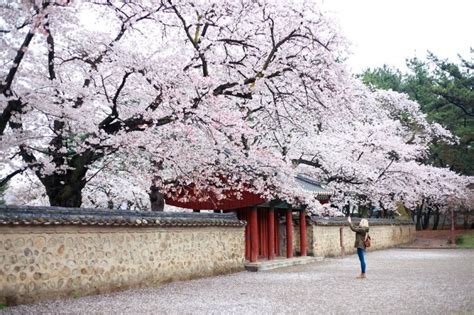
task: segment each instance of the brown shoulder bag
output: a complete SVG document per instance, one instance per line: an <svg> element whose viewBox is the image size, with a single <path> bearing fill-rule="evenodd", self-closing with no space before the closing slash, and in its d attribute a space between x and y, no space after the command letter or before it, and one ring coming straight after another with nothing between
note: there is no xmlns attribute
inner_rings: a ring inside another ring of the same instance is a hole
<svg viewBox="0 0 474 315"><path fill-rule="evenodd" d="M367 233L365 238L364 241L364 246L367 248L371 246L371 238L369 234Z"/></svg>

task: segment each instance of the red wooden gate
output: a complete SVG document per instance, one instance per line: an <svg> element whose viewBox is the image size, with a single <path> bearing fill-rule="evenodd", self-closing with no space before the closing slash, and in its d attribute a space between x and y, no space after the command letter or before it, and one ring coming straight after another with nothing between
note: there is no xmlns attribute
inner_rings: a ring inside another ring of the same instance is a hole
<svg viewBox="0 0 474 315"><path fill-rule="evenodd" d="M237 210L237 215L240 220L244 220L248 222L245 229L245 259L252 261L252 251L255 250L258 254L258 259L272 259L276 256L279 256L280 249L279 242L278 213L276 210L265 208L260 208L256 209L241 209ZM251 211L257 211L256 219L257 218L256 226L257 224L257 235L252 235L251 230L252 220ZM252 248L252 238L257 237L256 249ZM273 228L269 225L272 220Z"/></svg>

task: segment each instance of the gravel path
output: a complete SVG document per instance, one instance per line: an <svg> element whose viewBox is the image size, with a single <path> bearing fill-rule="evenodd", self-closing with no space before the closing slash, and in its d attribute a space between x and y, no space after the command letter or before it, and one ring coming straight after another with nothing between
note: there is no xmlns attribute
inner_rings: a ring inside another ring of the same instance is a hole
<svg viewBox="0 0 474 315"><path fill-rule="evenodd" d="M173 283L154 288L131 290L119 293L86 297L4 309L1 314L176 314L319 314L375 313L380 314L440 314L465 313L474 314L474 250L426 250L393 249L368 253L367 257L368 279L364 280L354 279L358 271L358 256L352 255L342 259L325 259L323 262L258 273L242 272L224 276Z"/></svg>

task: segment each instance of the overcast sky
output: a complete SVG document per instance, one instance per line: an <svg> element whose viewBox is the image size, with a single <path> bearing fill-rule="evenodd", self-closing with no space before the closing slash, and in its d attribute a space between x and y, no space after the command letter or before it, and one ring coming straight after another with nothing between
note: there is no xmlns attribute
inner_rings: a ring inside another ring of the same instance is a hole
<svg viewBox="0 0 474 315"><path fill-rule="evenodd" d="M353 44L352 48L353 56L347 61L356 73L368 67L375 67L388 64L405 70L405 58L416 56L424 58L428 49L440 57L456 60L458 52L467 57L470 47L474 47L474 0L321 0L325 8L332 11L333 15L339 23L345 35Z"/></svg>

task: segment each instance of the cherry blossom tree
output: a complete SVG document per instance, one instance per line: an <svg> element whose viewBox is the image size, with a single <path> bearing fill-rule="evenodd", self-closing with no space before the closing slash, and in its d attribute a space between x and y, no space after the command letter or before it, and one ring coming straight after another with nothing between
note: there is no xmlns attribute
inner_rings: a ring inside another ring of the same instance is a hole
<svg viewBox="0 0 474 315"><path fill-rule="evenodd" d="M164 2L157 6L153 2L146 4L41 2L21 7L5 4L4 9L9 20L4 23L9 29L4 45L17 55L8 62L9 55L5 56L10 69L2 86L3 95L2 134L3 160L20 155L24 164L18 169L33 171L44 186L51 205L80 206L82 199L81 193L87 182L96 176L90 170L94 165L107 163L106 158L118 155L127 158L147 153L148 172L160 172L160 165L179 168L189 164L190 153L197 153L185 139L191 137L191 141L211 144L197 160L202 165L216 162L215 156L227 158L230 154L222 154L223 145L240 147L241 138L250 130L242 118L243 110L227 99L233 93L220 77L209 78L207 61L203 56L202 74L192 64L199 49L198 38L190 38L189 26L183 23L185 7L190 11L193 5ZM88 28L81 17L87 16L100 21L105 26L101 32ZM203 3L209 18L224 19L232 12L210 12L218 6ZM25 25L32 25L25 35L24 27L15 27L19 15L25 15ZM193 22L197 35L203 37L206 27L199 33L199 26L193 12ZM24 43L14 50L18 38L14 36L26 36ZM249 8L234 6L243 17ZM175 150L184 144L189 147L189 151ZM239 154L232 154L233 164L239 165L247 163L234 163ZM239 155L248 161L248 152ZM157 150L156 145L161 145L162 150ZM15 170L7 179L19 171ZM5 133L7 123L10 129Z"/></svg>
<svg viewBox="0 0 474 315"><path fill-rule="evenodd" d="M25 40L16 53L2 87L2 91L8 105L3 109L1 129L2 133L2 144L15 149L5 153L11 156L20 155L25 165L10 174L6 179L27 168L34 172L45 187L52 205L79 206L82 198L81 192L88 180L86 175L91 165L114 153L124 143L120 141L121 132L132 133L151 125L156 126L168 124L173 120L169 112L153 114L162 101L161 96L166 88L156 85L147 73L148 69L143 54L133 54L130 41L122 46L122 41L137 24L152 18L161 7L129 4L73 4L56 1L41 1L22 7L4 5L5 17L11 19L5 44L15 48L16 39L14 35L25 36ZM79 17L95 12L95 18L102 16L104 23L111 23L103 32L92 32L86 29ZM19 28L14 24L19 15L25 15L23 24ZM137 93L123 101L122 96L132 90ZM28 24L32 24L26 35L19 31ZM10 134L3 134L8 123L12 131Z"/></svg>
<svg viewBox="0 0 474 315"><path fill-rule="evenodd" d="M304 172L326 183L335 191L356 191L390 207L397 201L415 203L433 182L442 183L446 192L458 194L465 181L454 174L425 166L421 163L431 141L451 137L441 126L428 123L415 104L399 93L370 90L354 79L339 60L346 54L346 44L337 27L310 1L186 1L165 0L134 3L100 2L39 1L22 6L8 3L2 4L2 60L7 69L2 69L0 131L2 152L0 158L8 179L21 172L34 177L35 184L41 183L51 205L72 206L88 205L116 207L124 202L133 208L147 207L150 201L153 208L161 209L164 194L186 198L184 187L190 187L205 199L208 192L224 199L227 186L237 190L249 189L270 198L278 198L320 209L319 203L296 185L294 178L297 173ZM410 172L416 176L400 176ZM419 190L410 188L415 182Z"/></svg>
<svg viewBox="0 0 474 315"><path fill-rule="evenodd" d="M429 124L420 110L418 104L409 100L406 95L384 91L366 91L362 86L358 99L363 102L362 107L369 111L367 116L361 109L357 121L340 124L339 130L334 127L329 128L324 137L312 137L313 145L304 145L298 149L301 153L295 161L303 166L316 177L324 180L338 193L332 201L345 203L344 195L348 192L355 196L360 195L368 197L368 201L385 209L396 209L396 204L401 202L412 209L425 198L441 200L440 196L452 195L460 203L465 203L468 195L466 186L472 178L464 177L446 169L435 168L424 164L428 151L428 145L433 141L455 141L447 131L437 124Z"/></svg>

